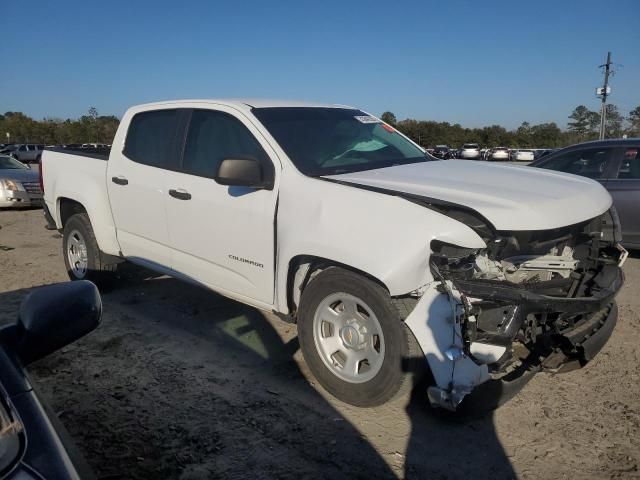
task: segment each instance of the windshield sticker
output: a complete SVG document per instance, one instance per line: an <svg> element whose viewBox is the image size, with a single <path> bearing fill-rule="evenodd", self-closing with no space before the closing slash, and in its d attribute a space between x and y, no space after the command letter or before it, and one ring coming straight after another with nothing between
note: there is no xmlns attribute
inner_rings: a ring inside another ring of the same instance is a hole
<svg viewBox="0 0 640 480"><path fill-rule="evenodd" d="M380 123L380 120L372 116L355 116L354 118L362 123L366 124L379 123Z"/></svg>

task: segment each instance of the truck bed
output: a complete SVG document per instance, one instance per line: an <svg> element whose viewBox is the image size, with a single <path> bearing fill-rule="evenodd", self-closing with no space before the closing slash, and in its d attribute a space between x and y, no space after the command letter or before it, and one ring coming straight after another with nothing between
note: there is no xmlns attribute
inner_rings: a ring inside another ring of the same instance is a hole
<svg viewBox="0 0 640 480"><path fill-rule="evenodd" d="M117 255L119 251L115 233L115 227L110 207L107 185L108 153L97 149L45 149L41 162L45 207L53 219L58 229L63 229L65 219L71 213L75 213L74 209L69 210L69 205L80 204L89 216L98 244L103 252L113 255Z"/></svg>

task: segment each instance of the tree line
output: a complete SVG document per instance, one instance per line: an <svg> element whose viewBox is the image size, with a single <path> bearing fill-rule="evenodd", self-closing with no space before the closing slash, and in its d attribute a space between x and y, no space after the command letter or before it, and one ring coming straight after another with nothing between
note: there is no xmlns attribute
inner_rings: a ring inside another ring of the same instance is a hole
<svg viewBox="0 0 640 480"><path fill-rule="evenodd" d="M520 148L556 148L599 138L600 113L589 110L585 105L580 105L568 116L569 120L566 130L562 130L556 123L552 122L532 125L525 121L516 130L509 130L499 125L493 125L481 128L466 128L458 124L410 119L398 120L392 112L386 111L381 116L382 120L394 126L414 141L424 147L432 147L436 145L447 145L451 147L459 147L465 143L476 143L486 147L500 146ZM629 137L640 136L640 105L631 111L628 117L624 117L613 104L607 104L606 111L605 138L619 138L626 134Z"/></svg>
<svg viewBox="0 0 640 480"><path fill-rule="evenodd" d="M0 115L0 143L37 143L49 145L54 144L93 143L102 143L111 144L120 120L114 115L103 116L92 106L87 113L78 119L45 118L37 121L21 112L7 112Z"/></svg>
<svg viewBox="0 0 640 480"><path fill-rule="evenodd" d="M431 147L442 143L456 148L465 143L477 143L483 146L501 146L521 148L546 147L555 148L598 138L600 114L582 105L576 107L570 115L567 130L562 130L553 122L533 125L524 121L516 130L509 130L497 124L481 128L466 128L456 123L406 119L398 121L393 113L388 111L383 113L381 118L424 147ZM43 120L35 120L21 112L7 112L0 115L0 143L31 143L54 144L87 143L112 143L120 119L112 115L104 116L99 114L95 107L91 107L86 114L77 119L44 118ZM606 138L618 138L625 134L630 137L640 135L640 105L631 111L627 117L622 116L614 104L607 104L606 129Z"/></svg>

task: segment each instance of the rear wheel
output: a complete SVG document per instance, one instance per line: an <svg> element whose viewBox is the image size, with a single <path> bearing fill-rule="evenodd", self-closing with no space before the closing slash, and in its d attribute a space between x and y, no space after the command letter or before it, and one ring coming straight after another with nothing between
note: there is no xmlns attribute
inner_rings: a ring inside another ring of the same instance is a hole
<svg viewBox="0 0 640 480"><path fill-rule="evenodd" d="M411 354L412 335L401 321L388 293L384 288L373 281L350 271L335 267L320 272L304 290L298 314L298 330L301 349L310 370L327 391L346 403L364 407L380 405L394 397L404 385L410 384L402 362Z"/></svg>
<svg viewBox="0 0 640 480"><path fill-rule="evenodd" d="M90 280L97 284L105 284L111 279L117 268L117 264L105 261L104 255L98 247L88 215L84 213L76 213L70 217L64 225L63 236L63 256L69 277L73 280Z"/></svg>

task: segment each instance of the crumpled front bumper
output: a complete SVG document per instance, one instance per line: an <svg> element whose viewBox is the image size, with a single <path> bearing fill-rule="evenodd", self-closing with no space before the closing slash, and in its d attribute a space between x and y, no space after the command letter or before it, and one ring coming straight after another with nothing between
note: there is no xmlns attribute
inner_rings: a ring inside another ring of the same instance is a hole
<svg viewBox="0 0 640 480"><path fill-rule="evenodd" d="M617 321L617 308L614 299L624 282L624 275L619 265L606 265L599 272L588 279L592 286L590 295L581 297L554 296L552 290L547 291L512 283L482 280L435 281L427 290L405 322L413 332L425 353L436 384L428 389L428 396L432 405L450 410L488 411L504 403L522 388L536 372L543 370L559 372L583 366L597 354L609 339ZM576 320L575 324L545 337L544 348L531 354L532 361L524 361L505 372L496 368L498 357L509 351L526 315L531 314L557 314ZM469 308L477 301L502 305L511 305L518 314L491 331L482 330L481 312L476 318ZM474 356L472 346L482 345L497 352L491 361Z"/></svg>
<svg viewBox="0 0 640 480"><path fill-rule="evenodd" d="M566 332L563 336L575 347L575 355L568 355L561 350L557 350L536 365L528 365L500 378L493 378L475 387L462 401L455 409L462 412L483 413L490 411L505 403L518 393L536 373L546 370L560 373L584 366L589 361L602 349L611 336L617 322L618 314L617 304L613 302L600 311L594 313L587 322L576 328Z"/></svg>

